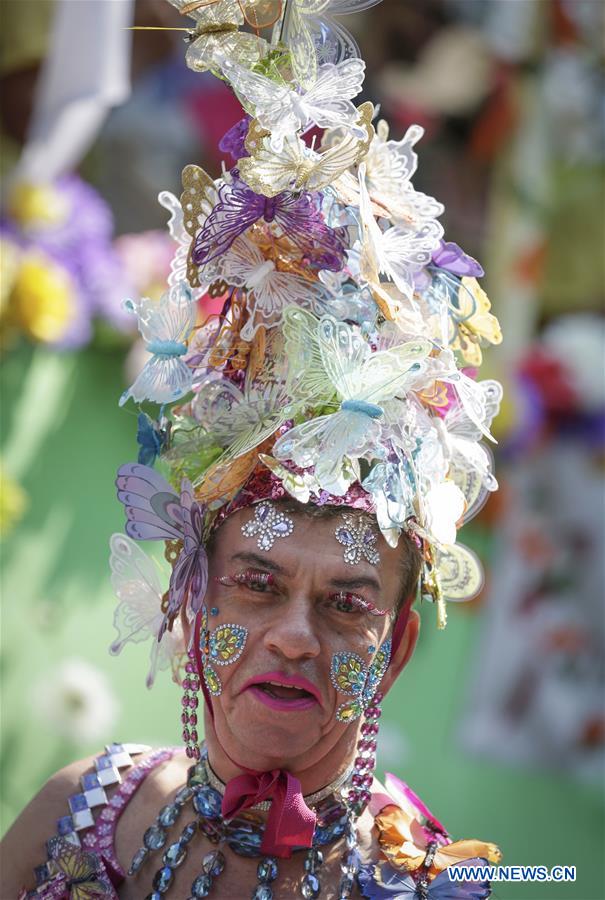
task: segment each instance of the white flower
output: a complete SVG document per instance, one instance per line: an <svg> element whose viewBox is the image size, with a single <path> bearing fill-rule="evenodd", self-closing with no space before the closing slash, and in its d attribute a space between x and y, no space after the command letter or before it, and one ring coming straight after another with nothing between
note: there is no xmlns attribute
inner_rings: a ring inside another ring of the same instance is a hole
<svg viewBox="0 0 605 900"><path fill-rule="evenodd" d="M450 545L456 543L456 524L461 518L464 512L465 500L461 490L452 481L445 481L435 486L430 488L424 499L425 527L432 539L441 544Z"/></svg>
<svg viewBox="0 0 605 900"><path fill-rule="evenodd" d="M40 680L36 687L33 701L37 709L39 717L47 722L50 727L59 734L77 743L84 744L109 737L115 725L119 709L118 702L104 673L87 662L79 659L70 659L65 661L51 674Z"/></svg>

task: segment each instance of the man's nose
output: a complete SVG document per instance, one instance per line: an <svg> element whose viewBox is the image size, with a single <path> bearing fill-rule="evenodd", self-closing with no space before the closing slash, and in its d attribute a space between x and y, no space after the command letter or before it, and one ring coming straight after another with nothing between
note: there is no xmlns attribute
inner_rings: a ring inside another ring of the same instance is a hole
<svg viewBox="0 0 605 900"><path fill-rule="evenodd" d="M318 637L314 611L308 596L301 592L295 597L290 597L287 603L281 607L265 633L264 641L267 648L279 653L287 659L315 658L320 652L321 647Z"/></svg>

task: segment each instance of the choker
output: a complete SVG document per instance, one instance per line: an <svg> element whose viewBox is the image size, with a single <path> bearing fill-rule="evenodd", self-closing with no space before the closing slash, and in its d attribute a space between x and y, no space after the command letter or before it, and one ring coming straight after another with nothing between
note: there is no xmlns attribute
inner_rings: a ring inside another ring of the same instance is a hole
<svg viewBox="0 0 605 900"><path fill-rule="evenodd" d="M307 806L312 807L338 791L349 781L353 773L353 766L349 766L346 771L339 776L332 782L323 788L316 792L308 795L304 795L303 799ZM205 763L210 785L223 797L226 789L226 784L222 781L214 771L206 756ZM256 804L250 809L260 811L269 811L272 801L268 800Z"/></svg>
<svg viewBox="0 0 605 900"><path fill-rule="evenodd" d="M227 860L220 846L227 846L238 855L259 859L257 867L257 882L251 893L252 900L274 900L272 884L278 878L278 859L263 853L261 849L266 822L255 808L244 810L228 820L222 817L222 801L226 786L209 766L207 748L202 744L199 761L189 769L186 784L177 790L172 800L159 811L155 821L144 833L142 847L135 853L128 872L129 877L136 875L150 856L162 850L162 863L153 877L153 890L145 900L161 900L169 892L175 877L175 871L184 861L194 837L200 833L216 846L203 856L200 873L191 884L189 900L209 896L217 879L225 869ZM352 895L361 861L357 845L356 820L361 810L348 801L354 770L350 769L331 784L303 799L312 807L317 819L310 847L294 848L294 852L305 852L302 878L299 885L300 895L308 900L321 896L320 870L324 860L322 848L344 838L344 847L340 863L341 873L337 897L344 900ZM185 825L177 839L168 844L168 829L175 824L187 805L192 807L195 817Z"/></svg>

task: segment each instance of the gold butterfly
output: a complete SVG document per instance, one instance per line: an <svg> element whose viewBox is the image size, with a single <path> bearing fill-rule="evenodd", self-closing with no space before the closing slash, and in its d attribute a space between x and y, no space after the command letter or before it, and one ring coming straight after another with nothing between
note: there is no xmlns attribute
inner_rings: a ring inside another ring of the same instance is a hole
<svg viewBox="0 0 605 900"><path fill-rule="evenodd" d="M317 153L309 149L296 134L285 136L281 152L272 150L269 134L255 122L251 123L246 142L246 147L252 156L238 160L239 175L254 191L268 197L272 197L283 191L319 191L331 184L348 168L360 162L367 153L374 134L374 129L371 123L374 113L374 106L368 101L359 107L357 124L364 132L363 139L349 133L339 143L323 153Z"/></svg>
<svg viewBox="0 0 605 900"><path fill-rule="evenodd" d="M267 42L255 34L239 31L245 20L254 27L266 27L265 16L261 8L263 4L253 0L244 3L234 0L168 0L171 4L177 8L181 14L189 16L195 21L195 27L191 33L190 43L186 53L186 64L194 71L218 71L217 58L225 56L235 61L243 67L250 68L267 52Z"/></svg>

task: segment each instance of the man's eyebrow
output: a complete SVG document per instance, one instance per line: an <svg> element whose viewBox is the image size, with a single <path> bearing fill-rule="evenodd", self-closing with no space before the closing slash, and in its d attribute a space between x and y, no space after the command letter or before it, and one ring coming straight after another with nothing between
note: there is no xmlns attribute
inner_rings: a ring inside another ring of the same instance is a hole
<svg viewBox="0 0 605 900"><path fill-rule="evenodd" d="M351 578L335 578L330 580L330 584L335 587L342 589L357 589L367 587L374 589L378 594L381 590L381 586L378 580L371 576L358 575Z"/></svg>
<svg viewBox="0 0 605 900"><path fill-rule="evenodd" d="M257 553L243 551L233 555L230 561L239 561L264 568L277 574L287 574L283 568L269 558Z"/></svg>

